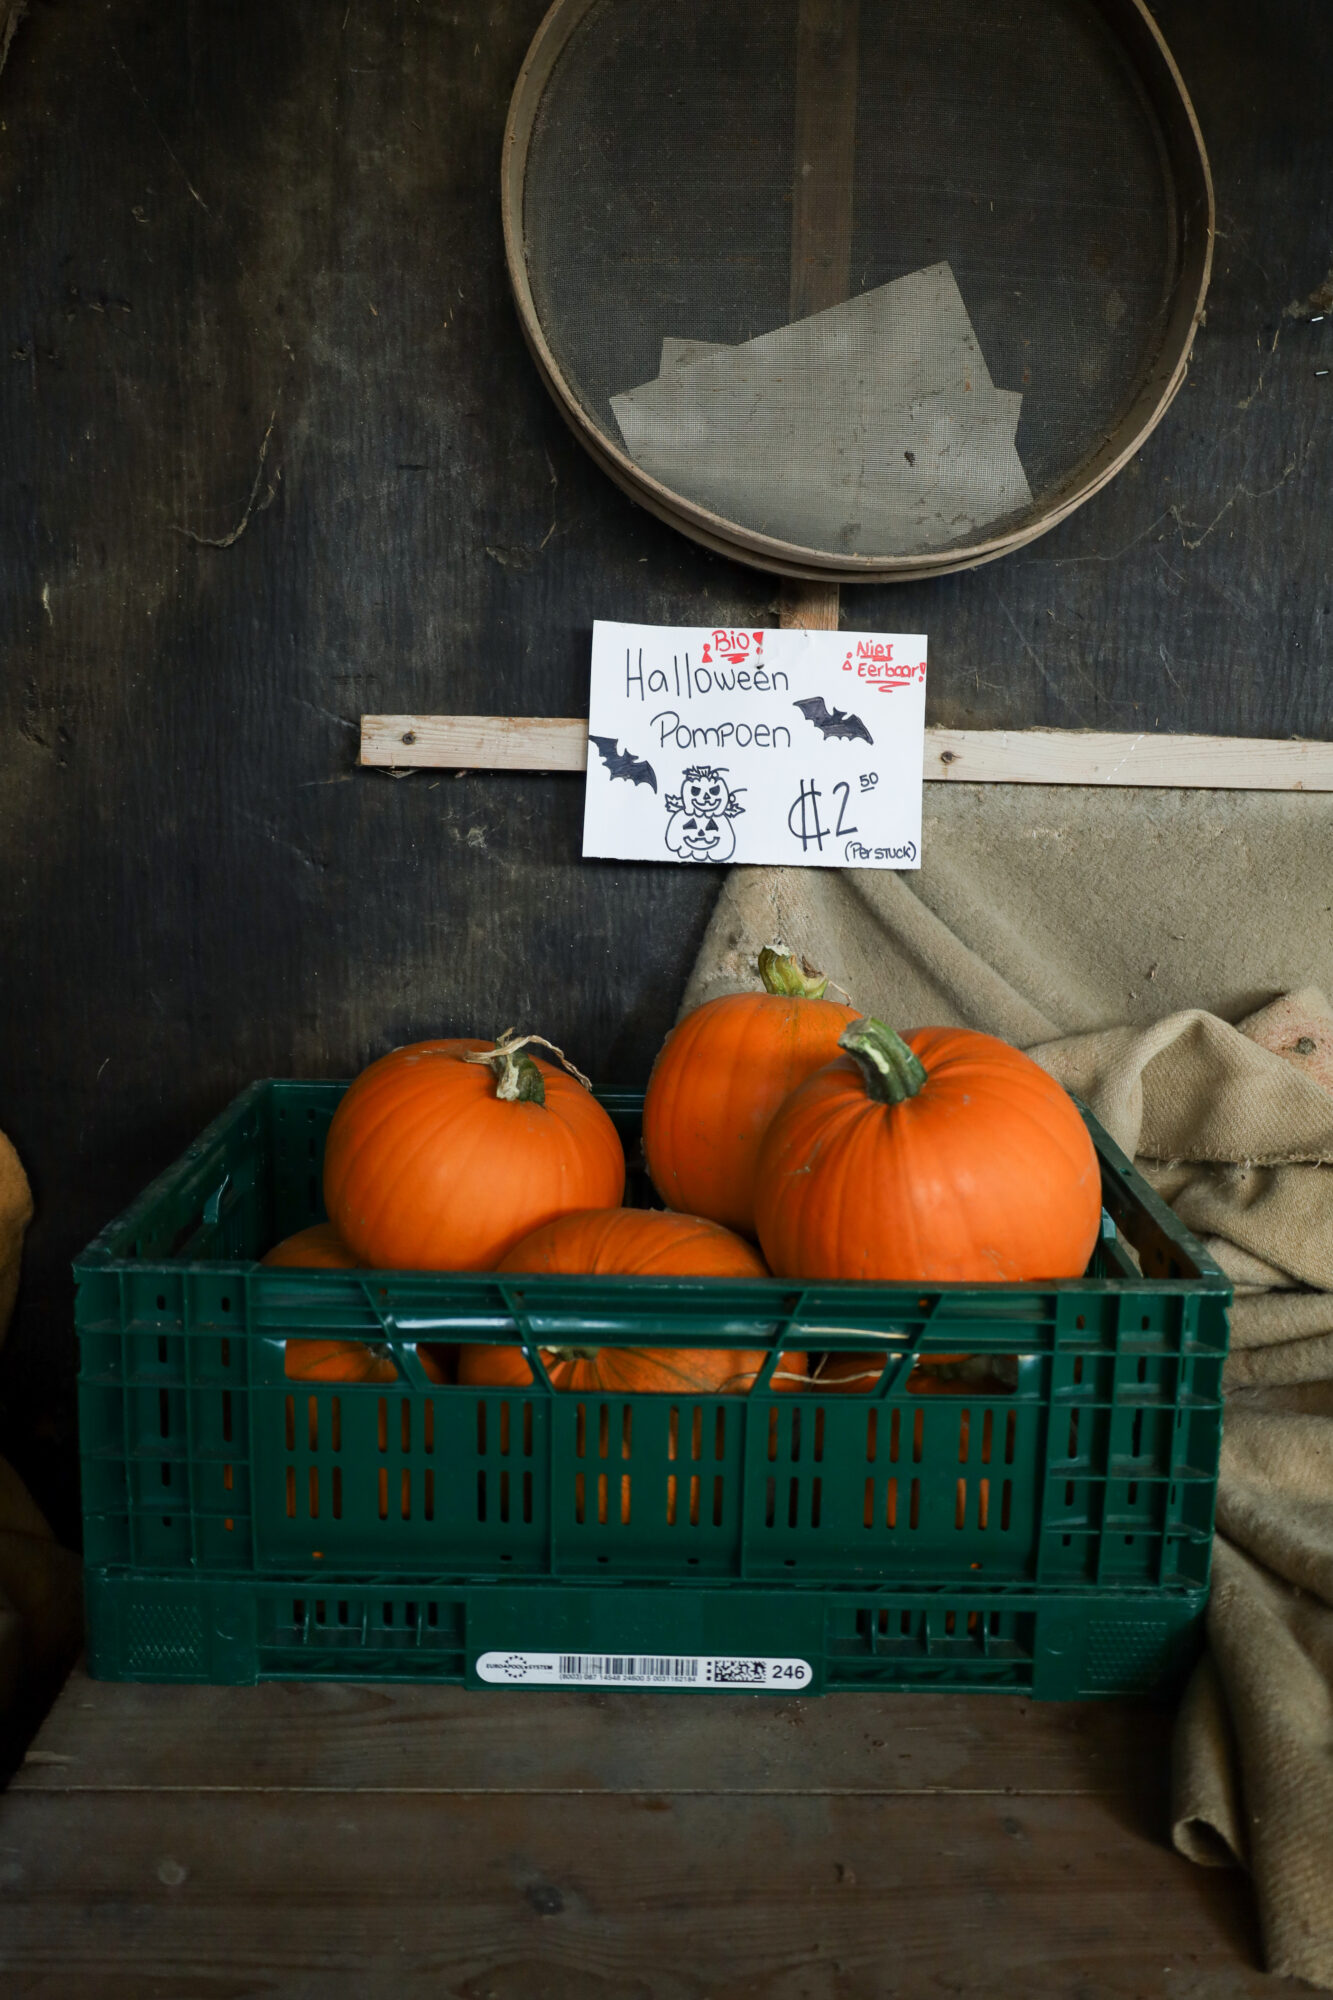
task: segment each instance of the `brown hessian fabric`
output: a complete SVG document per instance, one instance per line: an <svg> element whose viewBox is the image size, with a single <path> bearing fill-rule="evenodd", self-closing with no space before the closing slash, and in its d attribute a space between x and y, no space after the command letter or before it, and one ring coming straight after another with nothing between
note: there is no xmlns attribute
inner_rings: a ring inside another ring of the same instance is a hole
<svg viewBox="0 0 1333 2000"><path fill-rule="evenodd" d="M929 788L919 873L737 869L726 881L685 997L686 1009L719 992L752 988L757 948L780 939L848 987L857 1006L902 1029L945 1022L991 1032L1021 1047L1082 1098L1231 1277L1236 1286L1206 1655L1178 1712L1173 1773L1173 1837L1179 1850L1204 1865L1242 1864L1253 1876L1270 1970L1333 1988L1333 1117L1333 817L1333 798L1261 794L961 786Z"/></svg>

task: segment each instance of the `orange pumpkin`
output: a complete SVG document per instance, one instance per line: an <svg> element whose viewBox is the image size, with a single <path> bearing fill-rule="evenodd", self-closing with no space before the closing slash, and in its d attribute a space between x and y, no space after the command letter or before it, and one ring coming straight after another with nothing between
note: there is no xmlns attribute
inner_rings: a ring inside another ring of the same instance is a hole
<svg viewBox="0 0 1333 2000"><path fill-rule="evenodd" d="M284 1372L291 1379L321 1382L394 1382L399 1376L389 1355L364 1342L298 1339L285 1343ZM282 1240L267 1253L262 1262L269 1267L341 1269L357 1269L357 1262L328 1222L311 1226ZM441 1364L428 1348L418 1347L418 1357L430 1381L442 1383L447 1379Z"/></svg>
<svg viewBox="0 0 1333 2000"><path fill-rule="evenodd" d="M508 1035L495 1045L472 1040L415 1044L378 1060L350 1087L334 1114L325 1147L324 1203L340 1234L363 1264L380 1269L492 1270L509 1247L543 1223L571 1210L617 1205L623 1195L625 1160L614 1124L583 1081L525 1051L535 1037Z"/></svg>
<svg viewBox="0 0 1333 2000"><path fill-rule="evenodd" d="M692 1011L671 1032L657 1058L646 1093L642 1128L645 1154L654 1186L668 1207L709 1218L752 1238L755 1234L755 1169L762 1139L779 1105L807 1076L838 1056L838 1036L857 1016L855 1008L824 998L827 979L773 947L760 952L758 966L763 992L723 996Z"/></svg>
<svg viewBox="0 0 1333 2000"><path fill-rule="evenodd" d="M746 1350L565 1347L541 1350L541 1358L554 1387L561 1391L613 1394L655 1392L683 1395L748 1393L766 1356L759 1350ZM460 1349L457 1380L461 1385L529 1387L534 1377L519 1346L465 1346ZM808 1386L805 1354L783 1354L770 1382L775 1391L803 1390Z"/></svg>
<svg viewBox="0 0 1333 2000"><path fill-rule="evenodd" d="M296 1339L285 1343L284 1373L290 1379L322 1383L394 1383L401 1379L389 1353L363 1342ZM416 1351L424 1373L432 1383L443 1384L449 1379L432 1349L419 1345Z"/></svg>
<svg viewBox="0 0 1333 2000"><path fill-rule="evenodd" d="M734 1234L699 1217L622 1209L569 1215L534 1232L507 1255L499 1268L507 1273L728 1277L762 1277L769 1274L757 1251ZM746 1393L766 1357L757 1350L577 1348L543 1349L542 1359L556 1389L595 1392ZM472 1345L459 1350L458 1381L471 1385L528 1386L533 1378L521 1347ZM777 1390L805 1387L805 1356L782 1355L772 1384Z"/></svg>
<svg viewBox="0 0 1333 2000"><path fill-rule="evenodd" d="M727 1277L768 1277L768 1267L756 1249L733 1232L703 1218L670 1212L618 1208L582 1211L546 1224L514 1246L497 1267L503 1272L609 1275Z"/></svg>
<svg viewBox="0 0 1333 2000"><path fill-rule="evenodd" d="M1097 1241L1101 1212L1100 1166L1087 1128L1069 1095L1032 1060L993 1037L958 1028L927 1028L903 1038L872 1018L849 1027L839 1039L847 1054L817 1072L782 1104L764 1139L758 1167L756 1208L759 1238L773 1271L782 1276L891 1282L1024 1282L1082 1275Z"/></svg>
<svg viewBox="0 0 1333 2000"><path fill-rule="evenodd" d="M398 1372L388 1354L364 1342L296 1339L286 1342L283 1373L290 1379L313 1382L366 1383L389 1383L398 1381Z"/></svg>
<svg viewBox="0 0 1333 2000"><path fill-rule="evenodd" d="M267 1266L290 1268L327 1268L348 1269L357 1268L357 1260L342 1242L332 1224L324 1222L306 1228L282 1240L268 1251L262 1261Z"/></svg>

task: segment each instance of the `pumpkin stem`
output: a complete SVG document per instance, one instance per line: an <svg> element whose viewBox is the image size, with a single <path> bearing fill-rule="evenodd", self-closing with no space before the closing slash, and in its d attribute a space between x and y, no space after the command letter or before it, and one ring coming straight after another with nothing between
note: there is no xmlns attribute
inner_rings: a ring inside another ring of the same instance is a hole
<svg viewBox="0 0 1333 2000"><path fill-rule="evenodd" d="M853 1057L861 1071L869 1095L874 1101L888 1105L899 1104L919 1093L927 1082L927 1072L919 1059L897 1033L873 1017L864 1017L850 1024L839 1038L839 1045Z"/></svg>
<svg viewBox="0 0 1333 2000"><path fill-rule="evenodd" d="M532 1057L497 1048L488 1064L496 1078L496 1097L505 1102L529 1102L542 1106L545 1101L545 1088L540 1069Z"/></svg>
<svg viewBox="0 0 1333 2000"><path fill-rule="evenodd" d="M539 1067L531 1057L520 1053L530 1044L536 1044L550 1051L584 1088L591 1092L591 1081L553 1044L538 1034L520 1035L510 1027L498 1037L493 1050L474 1052L462 1057L463 1061L489 1067L497 1079L497 1097L505 1101L533 1102L542 1105L545 1101L545 1090Z"/></svg>
<svg viewBox="0 0 1333 2000"><path fill-rule="evenodd" d="M757 971L766 991L773 995L819 999L824 997L829 980L804 957L799 960L778 943L760 949L757 962Z"/></svg>

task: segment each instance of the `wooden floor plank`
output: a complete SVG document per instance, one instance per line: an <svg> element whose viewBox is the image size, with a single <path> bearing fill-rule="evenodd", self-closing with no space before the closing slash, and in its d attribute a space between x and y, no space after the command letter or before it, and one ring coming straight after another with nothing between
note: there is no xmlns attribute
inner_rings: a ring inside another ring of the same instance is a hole
<svg viewBox="0 0 1333 2000"><path fill-rule="evenodd" d="M731 1696L461 1689L346 1683L267 1684L248 1689L98 1683L75 1673L13 1782L18 1790L165 1788L610 1792L905 1792L941 1789L981 1792L1128 1792L1141 1799L1160 1794L1170 1726L1165 1711L1119 1703L1041 1704L996 1697L849 1694L802 1700Z"/></svg>
<svg viewBox="0 0 1333 2000"><path fill-rule="evenodd" d="M25 1793L0 1801L0 1875L8 1891L0 1954L6 1996L204 2000L261 1993L268 2000L388 2000L799 2000L879 2000L940 1993L966 2000L1250 2000L1297 1990L1260 1972L1244 1886L1235 1877L1192 1868L1103 1801L1086 1799L618 1797L551 1799L158 1795L150 1812L138 1796Z"/></svg>

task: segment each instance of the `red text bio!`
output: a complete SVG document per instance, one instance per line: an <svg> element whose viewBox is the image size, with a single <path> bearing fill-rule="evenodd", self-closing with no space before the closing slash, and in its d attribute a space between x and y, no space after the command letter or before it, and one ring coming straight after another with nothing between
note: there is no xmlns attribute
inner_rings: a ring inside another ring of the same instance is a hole
<svg viewBox="0 0 1333 2000"><path fill-rule="evenodd" d="M704 646L701 658L703 664L712 664L715 659L724 660L738 667L752 659L762 657L764 635L762 631L749 631L720 628L713 631Z"/></svg>

